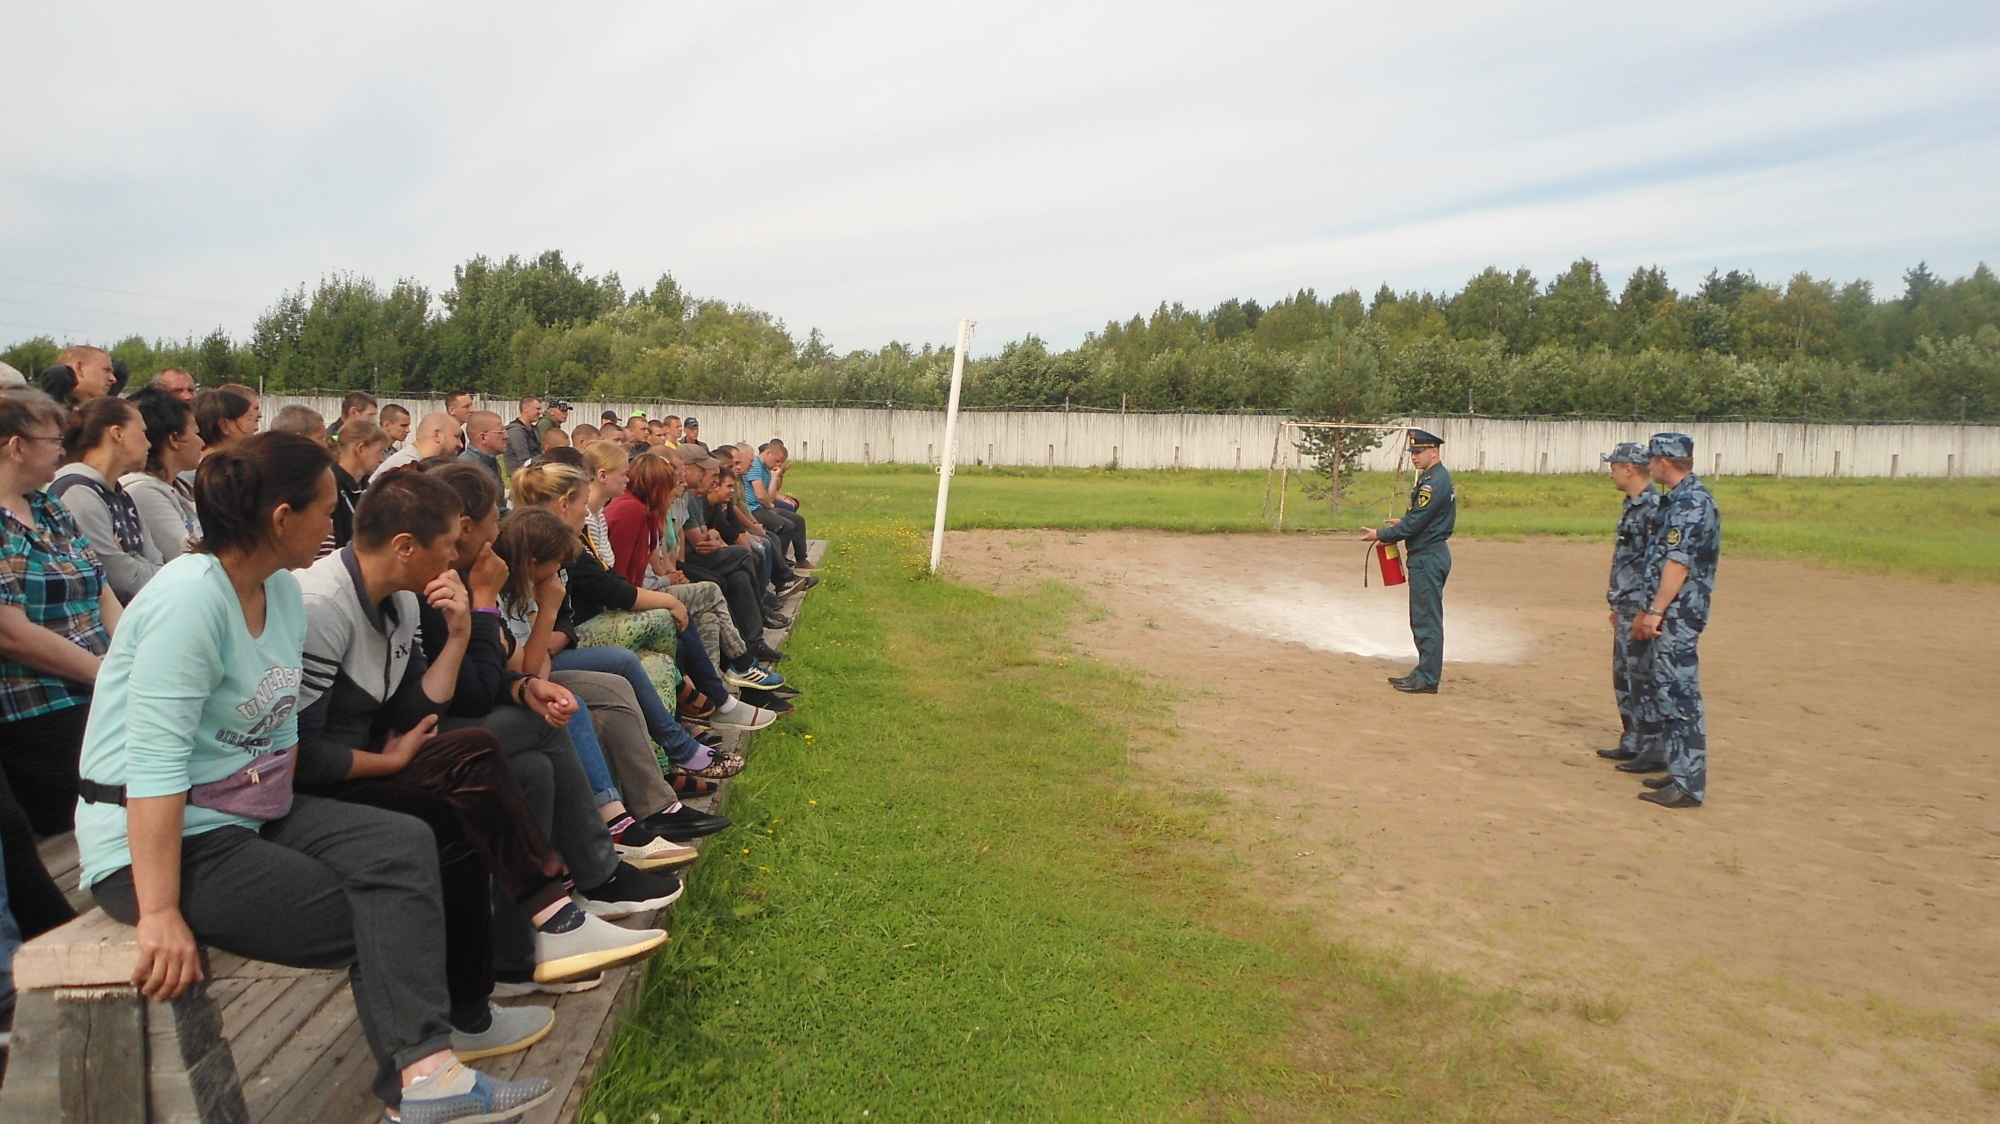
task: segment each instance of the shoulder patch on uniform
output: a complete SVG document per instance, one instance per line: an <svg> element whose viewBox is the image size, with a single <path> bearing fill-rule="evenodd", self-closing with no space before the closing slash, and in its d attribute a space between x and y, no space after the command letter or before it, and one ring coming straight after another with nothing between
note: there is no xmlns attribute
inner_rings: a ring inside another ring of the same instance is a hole
<svg viewBox="0 0 2000 1124"><path fill-rule="evenodd" d="M1675 527L1669 529L1666 536L1666 541L1669 546L1677 546L1680 542L1682 538L1682 532L1680 528Z"/></svg>
<svg viewBox="0 0 2000 1124"><path fill-rule="evenodd" d="M1416 500L1416 506L1419 508L1426 508L1432 497L1427 487L1418 496Z"/></svg>

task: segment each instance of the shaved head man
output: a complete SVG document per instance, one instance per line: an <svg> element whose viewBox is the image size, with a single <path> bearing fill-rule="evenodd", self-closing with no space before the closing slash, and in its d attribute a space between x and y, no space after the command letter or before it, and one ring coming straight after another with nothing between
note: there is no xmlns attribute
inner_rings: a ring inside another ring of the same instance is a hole
<svg viewBox="0 0 2000 1124"><path fill-rule="evenodd" d="M502 418L497 413L482 410L473 412L466 423L467 447L460 455L459 460L477 465L490 474L496 482L504 482L506 478L502 471L499 456L506 451L508 444L508 432Z"/></svg>
<svg viewBox="0 0 2000 1124"><path fill-rule="evenodd" d="M385 459L370 479L376 479L388 473L406 468L432 456L456 457L460 450L460 435L458 423L446 413L432 413L424 416L416 427L414 437L402 448Z"/></svg>
<svg viewBox="0 0 2000 1124"><path fill-rule="evenodd" d="M109 395L116 381L116 374L111 358L107 352L94 346L76 345L64 349L57 357L57 364L69 368L76 380L66 395L55 395L76 404Z"/></svg>

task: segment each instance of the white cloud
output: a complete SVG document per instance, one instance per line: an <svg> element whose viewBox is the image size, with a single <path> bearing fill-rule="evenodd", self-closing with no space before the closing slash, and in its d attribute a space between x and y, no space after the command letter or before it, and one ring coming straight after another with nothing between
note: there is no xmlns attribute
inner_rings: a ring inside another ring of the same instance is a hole
<svg viewBox="0 0 2000 1124"><path fill-rule="evenodd" d="M1059 342L1167 299L1202 306L1235 294L1272 298L1297 288L1454 287L1487 263L1551 272L1585 254L1617 273L1657 260L1685 286L1713 267L1870 278L1887 290L1920 257L1948 275L2000 256L1991 186L2000 170L2000 14L1989 3L1602 4L1557 0L1429 5L1024 3L979 7L906 4L591 5L12 5L0 18L0 37L48 63L43 77L0 94L0 339L243 330L280 289L340 269L443 286L466 256L554 249L636 285L670 269L695 291L757 305L844 348L947 336L959 314L979 318L982 350L1033 330Z"/></svg>

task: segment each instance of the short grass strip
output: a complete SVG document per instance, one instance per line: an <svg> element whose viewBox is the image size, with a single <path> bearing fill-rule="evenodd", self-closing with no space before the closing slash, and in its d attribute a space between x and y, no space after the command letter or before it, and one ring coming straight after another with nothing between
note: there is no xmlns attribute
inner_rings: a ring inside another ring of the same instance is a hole
<svg viewBox="0 0 2000 1124"><path fill-rule="evenodd" d="M1212 799L1174 800L1163 778L1127 768L1132 738L1157 736L1167 703L1114 669L1070 654L1062 637L1079 601L1061 585L1006 598L926 577L924 536L886 514L883 492L864 483L922 483L926 477L817 474L813 532L832 538L824 586L810 598L784 669L805 691L796 713L759 739L727 809L739 825L713 839L673 917L674 942L652 968L640 1010L619 1030L580 1119L592 1124L692 1121L1313 1119L1546 1121L1656 1118L1626 1101L1614 1084L1581 1076L1520 1026L1520 1004L1378 955L1314 939L1234 886L1225 846L1210 836Z"/></svg>
<svg viewBox="0 0 2000 1124"><path fill-rule="evenodd" d="M1951 581L2000 583L2000 478L1938 479L1802 479L1730 476L1709 480L1723 512L1727 556L1782 558L1860 571ZM1042 528L1077 530L1152 529L1205 532L1262 530L1266 481L1263 472L992 468L962 468L954 480L950 525L953 529ZM1454 471L1461 498L1459 535L1495 538L1554 535L1610 541L1621 498L1605 477L1589 475L1526 475ZM937 474L921 467L808 464L798 468L794 479L814 496L817 508L905 521L928 530ZM1295 477L1287 502L1287 528L1316 532L1350 528L1402 512L1407 483L1383 474L1361 474L1338 521L1324 500L1303 495Z"/></svg>

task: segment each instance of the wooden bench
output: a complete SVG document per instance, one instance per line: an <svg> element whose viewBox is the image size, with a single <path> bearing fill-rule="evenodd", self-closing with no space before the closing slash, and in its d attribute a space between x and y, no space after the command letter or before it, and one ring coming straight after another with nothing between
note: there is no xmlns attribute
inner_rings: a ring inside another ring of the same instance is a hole
<svg viewBox="0 0 2000 1124"><path fill-rule="evenodd" d="M12 1050L0 1096L0 1124L295 1124L306 1121L374 1124L380 1110L369 1089L375 1068L362 1037L344 972L301 971L204 949L205 982L169 1004L144 1000L129 984L138 956L133 930L95 909L86 890L79 887L76 842L68 835L43 841L42 860L83 916L22 946L14 960L18 1000ZM645 971L641 964L610 970L592 991L522 999L555 1008L557 1022L549 1036L527 1050L477 1063L502 1079L531 1074L548 1078L567 1093L524 1118L524 1124L575 1120L595 1067L615 1028L616 1016L636 1002ZM720 809L729 789L726 781L715 796L691 803L706 810ZM728 747L747 753L749 737L730 731ZM629 918L630 925L658 925L664 918L653 915ZM827 544L814 540L808 554L817 564ZM765 639L780 647L790 632L772 630ZM786 612L796 617L804 595L789 599Z"/></svg>

